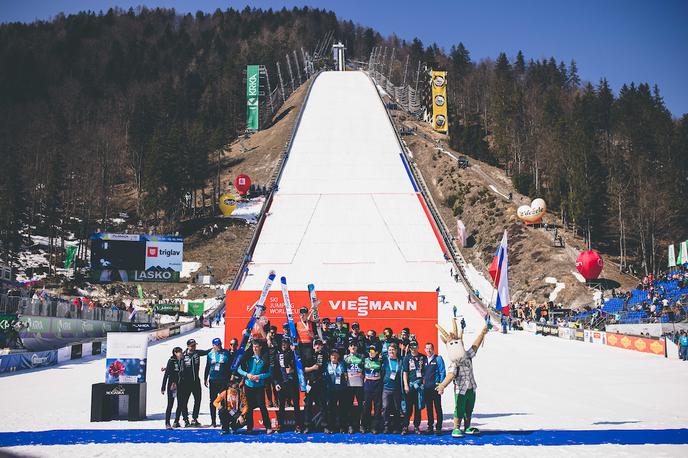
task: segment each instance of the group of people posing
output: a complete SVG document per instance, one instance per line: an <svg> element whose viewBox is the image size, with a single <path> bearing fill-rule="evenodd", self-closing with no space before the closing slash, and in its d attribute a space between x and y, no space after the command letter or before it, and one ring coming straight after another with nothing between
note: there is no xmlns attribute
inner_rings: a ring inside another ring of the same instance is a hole
<svg viewBox="0 0 688 458"><path fill-rule="evenodd" d="M228 349L224 349L220 339L214 338L212 350L197 350L195 339L189 339L186 350L176 347L165 369L162 392L167 393L166 428L179 427L182 418L186 426L199 426L198 417L201 398L200 359L206 357L204 384L209 388L211 421L214 428L219 415L223 435L245 427L250 432L254 430L253 409L260 409L263 424L268 434L289 430L304 433L317 431L355 433L441 433L443 416L439 386L446 376L445 363L431 342L424 343L422 349L407 327L396 336L391 328L386 328L379 337L375 329L363 333L355 322L349 326L338 316L333 324L326 318L314 322L312 313L304 307L295 321L297 338L291 339L288 322L284 324L281 333L265 319L260 310L247 347L236 370L231 370L239 345L237 338L230 341ZM305 388L299 381L295 351L301 359L305 380ZM277 425L271 424L267 405L278 407ZM427 410L428 425L425 431L421 431L421 412ZM195 399L190 421L187 405L191 394ZM177 404L175 424L170 424L172 409L176 398ZM286 414L293 408L293 417ZM414 429L408 429L412 419Z"/></svg>

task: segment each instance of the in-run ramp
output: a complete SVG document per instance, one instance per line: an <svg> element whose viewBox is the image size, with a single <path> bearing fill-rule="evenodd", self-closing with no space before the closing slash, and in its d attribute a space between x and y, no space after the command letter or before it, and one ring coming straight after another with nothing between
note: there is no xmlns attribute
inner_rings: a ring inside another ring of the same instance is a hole
<svg viewBox="0 0 688 458"><path fill-rule="evenodd" d="M395 133L373 84L364 72L324 72L314 81L276 194L261 232L249 268L249 275L240 287L245 290L259 290L269 270L274 269L286 276L293 287L303 290L308 283L314 283L321 290L433 291L438 287L437 278L448 276L450 268L444 257L442 245L406 167Z"/></svg>

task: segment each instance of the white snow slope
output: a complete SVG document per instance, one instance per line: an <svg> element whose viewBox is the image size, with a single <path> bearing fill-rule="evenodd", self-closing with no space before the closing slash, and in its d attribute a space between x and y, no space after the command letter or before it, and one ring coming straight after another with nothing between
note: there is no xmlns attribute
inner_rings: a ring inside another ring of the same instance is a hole
<svg viewBox="0 0 688 458"><path fill-rule="evenodd" d="M320 290L434 291L439 285L448 302L439 306L440 323L448 327L454 304L468 323L464 345L469 346L484 323L481 315L467 303L465 289L450 278L450 270L399 157L400 149L375 88L365 74L357 72L326 72L316 79L278 191L262 232L243 290L260 289L268 269L288 277L291 286L314 282ZM498 431L551 430L553 435L580 430L591 431L634 430L637 445L602 445L583 441L575 446L520 447L506 446L467 446L455 453L445 446L387 444L354 446L310 443L202 444L116 445L116 451L141 456L212 453L218 448L245 456L291 456L333 453L343 457L407 453L422 456L470 454L524 456L569 456L582 454L622 456L687 456L686 434L677 446L651 439L649 430L679 429L688 426L688 363L604 346L521 333L500 334L490 332L474 361L478 389L474 424L499 439ZM159 370L176 344L183 347L188 335L157 344L148 350L148 422L89 423L91 384L104 380L103 358L0 378L0 432L39 431L58 429L129 429L162 427L165 401L159 390L162 376ZM5 450L44 456L93 456L114 449L110 444L20 447ZM223 334L218 329L204 329L192 333L203 349L208 347L212 338ZM448 389L443 400L447 428L454 403ZM200 422L208 424L208 394L205 390Z"/></svg>

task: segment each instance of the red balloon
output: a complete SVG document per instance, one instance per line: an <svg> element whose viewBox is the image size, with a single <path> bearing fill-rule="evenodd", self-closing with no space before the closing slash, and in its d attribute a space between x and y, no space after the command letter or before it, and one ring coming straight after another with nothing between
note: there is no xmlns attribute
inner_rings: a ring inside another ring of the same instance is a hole
<svg viewBox="0 0 688 458"><path fill-rule="evenodd" d="M581 275L587 280L595 279L599 277L604 265L603 260L597 252L592 250L581 252L576 261L576 266Z"/></svg>
<svg viewBox="0 0 688 458"><path fill-rule="evenodd" d="M250 188L251 184L251 180L249 176L244 174L240 174L242 175L237 176L234 183L235 187L239 193L239 194L244 195L247 193Z"/></svg>

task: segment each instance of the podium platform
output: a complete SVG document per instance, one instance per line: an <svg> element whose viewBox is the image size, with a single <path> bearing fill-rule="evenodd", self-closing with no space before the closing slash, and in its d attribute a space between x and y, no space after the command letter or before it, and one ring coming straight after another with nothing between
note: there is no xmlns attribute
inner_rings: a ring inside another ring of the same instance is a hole
<svg viewBox="0 0 688 458"><path fill-rule="evenodd" d="M146 383L118 383L114 384L100 383L92 384L91 411L91 422L95 422L117 420L122 420L137 421L146 419Z"/></svg>

